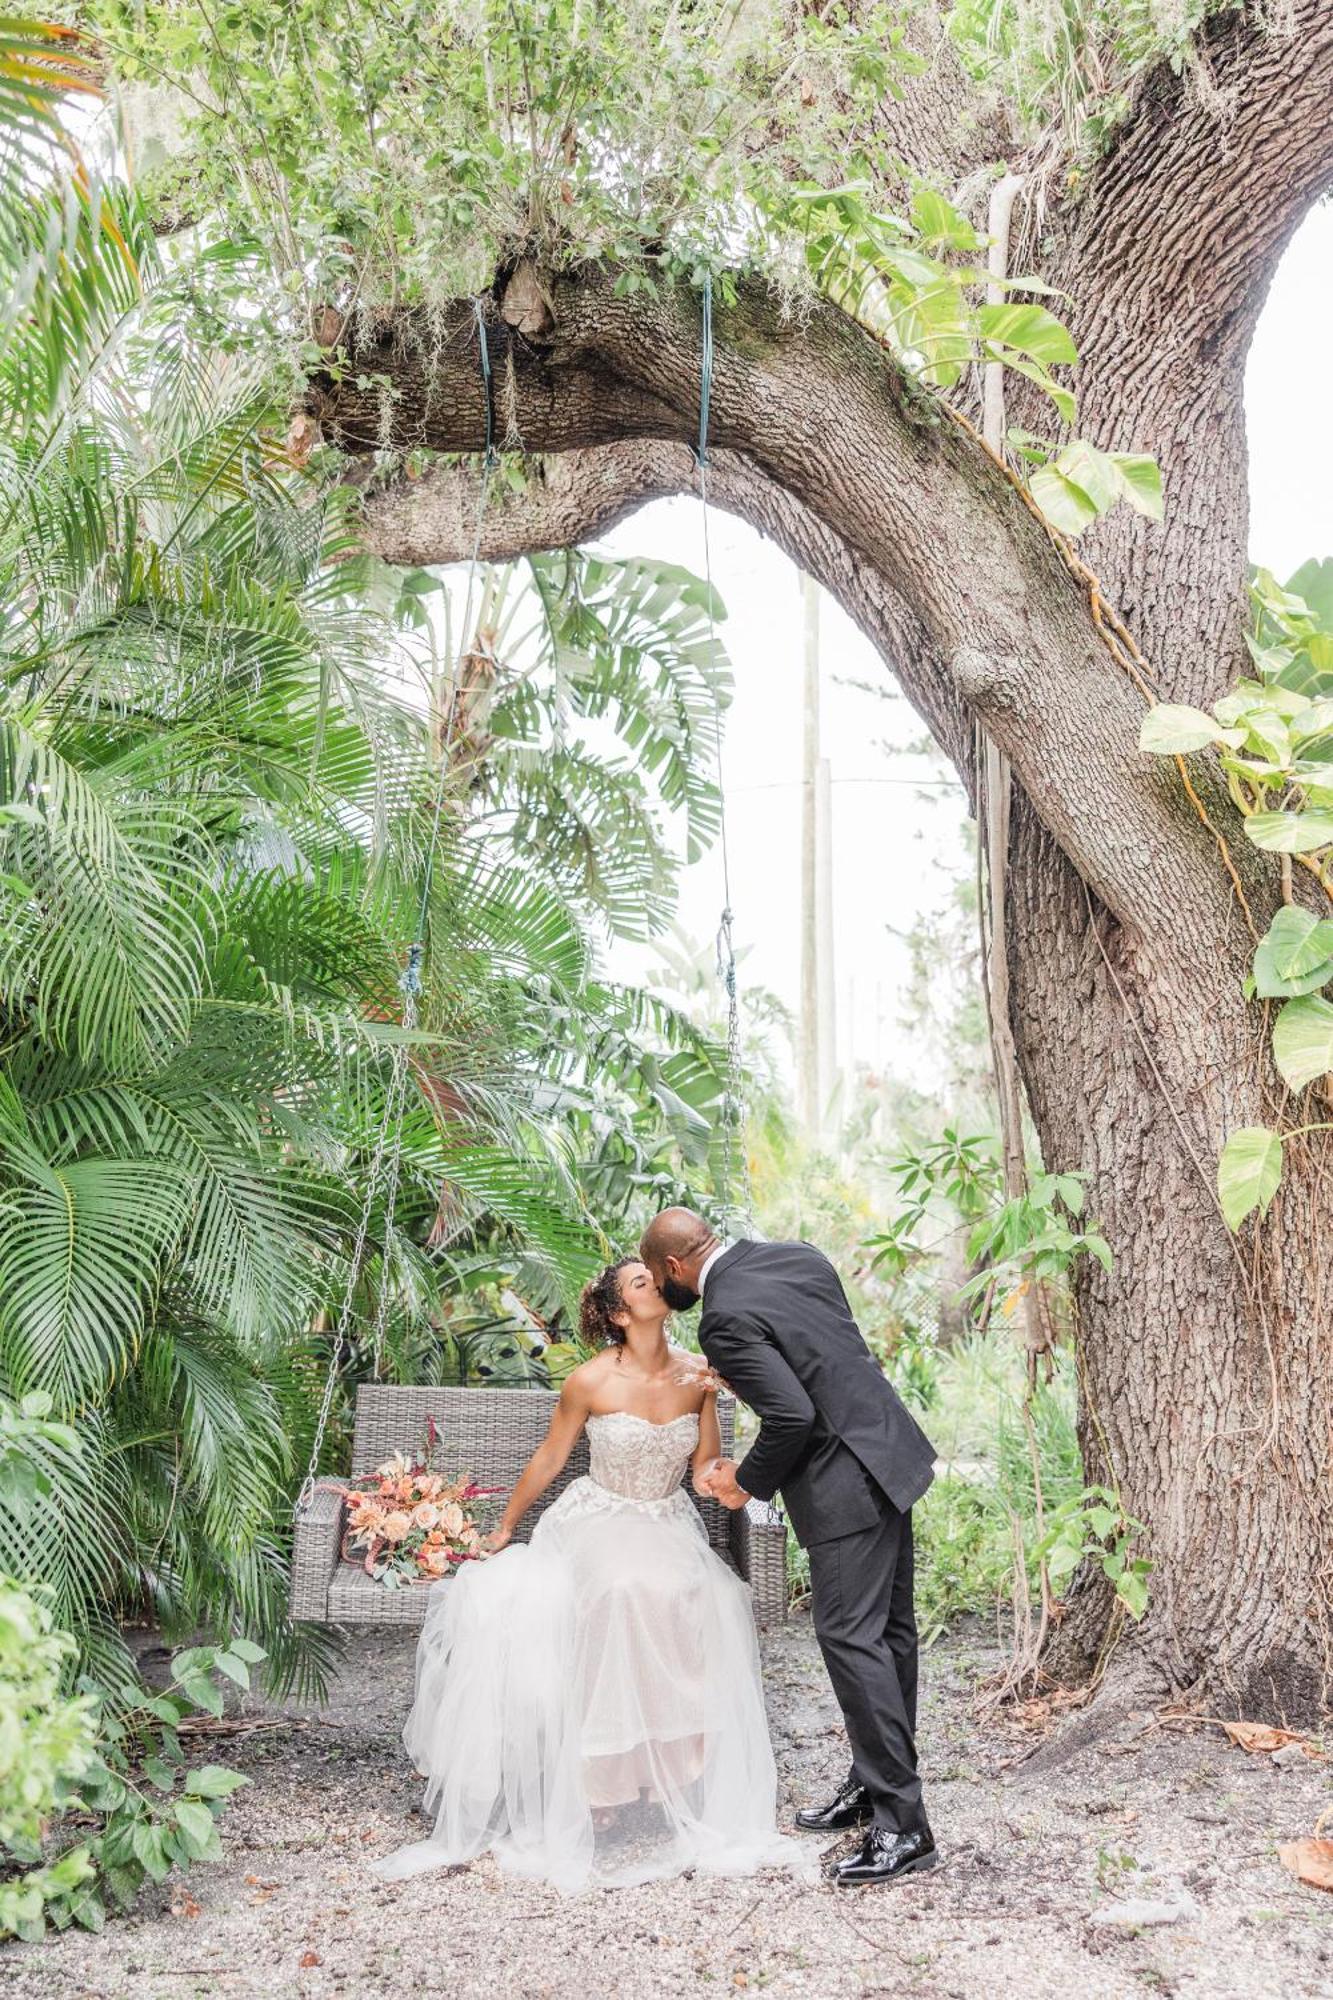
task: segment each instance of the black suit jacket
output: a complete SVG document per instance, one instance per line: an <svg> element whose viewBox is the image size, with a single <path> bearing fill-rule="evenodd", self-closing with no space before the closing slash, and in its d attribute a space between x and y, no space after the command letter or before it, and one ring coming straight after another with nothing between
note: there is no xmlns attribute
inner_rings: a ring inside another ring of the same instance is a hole
<svg viewBox="0 0 1333 2000"><path fill-rule="evenodd" d="M699 1340L706 1358L760 1417L760 1432L737 1472L738 1484L751 1494L768 1501L780 1489L797 1538L806 1545L871 1527L881 1518L884 1498L904 1512L925 1493L933 1477L934 1449L884 1375L854 1321L838 1275L825 1255L806 1243L760 1243L743 1239L731 1247L707 1275Z"/></svg>

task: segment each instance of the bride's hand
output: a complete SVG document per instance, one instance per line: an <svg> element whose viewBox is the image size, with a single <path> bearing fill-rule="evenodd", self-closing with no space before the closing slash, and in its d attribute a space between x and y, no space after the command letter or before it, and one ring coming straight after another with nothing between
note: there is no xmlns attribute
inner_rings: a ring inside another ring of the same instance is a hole
<svg viewBox="0 0 1333 2000"><path fill-rule="evenodd" d="M705 1461L695 1468L692 1475L692 1482L695 1493L703 1497L713 1497L712 1486L713 1477L720 1462L716 1456Z"/></svg>
<svg viewBox="0 0 1333 2000"><path fill-rule="evenodd" d="M502 1525L485 1537L482 1543L483 1551L489 1556L500 1552L512 1541L513 1529Z"/></svg>

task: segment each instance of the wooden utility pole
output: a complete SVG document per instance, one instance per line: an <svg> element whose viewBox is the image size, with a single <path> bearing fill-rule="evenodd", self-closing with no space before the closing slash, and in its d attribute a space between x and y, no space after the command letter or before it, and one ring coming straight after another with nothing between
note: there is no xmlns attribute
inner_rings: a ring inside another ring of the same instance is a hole
<svg viewBox="0 0 1333 2000"><path fill-rule="evenodd" d="M816 865L817 1038L818 1125L824 1139L833 1139L838 1122L834 1114L837 1037L834 956L831 781L829 760L822 756L817 760L815 790Z"/></svg>

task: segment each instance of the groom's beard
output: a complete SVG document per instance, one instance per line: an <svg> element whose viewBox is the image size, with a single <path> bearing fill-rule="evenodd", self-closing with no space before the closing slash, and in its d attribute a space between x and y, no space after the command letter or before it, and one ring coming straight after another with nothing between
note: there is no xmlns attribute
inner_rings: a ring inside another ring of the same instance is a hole
<svg viewBox="0 0 1333 2000"><path fill-rule="evenodd" d="M700 1294L695 1290L669 1277L664 1277L659 1288L663 1299L672 1312L683 1312L691 1309L699 1302Z"/></svg>

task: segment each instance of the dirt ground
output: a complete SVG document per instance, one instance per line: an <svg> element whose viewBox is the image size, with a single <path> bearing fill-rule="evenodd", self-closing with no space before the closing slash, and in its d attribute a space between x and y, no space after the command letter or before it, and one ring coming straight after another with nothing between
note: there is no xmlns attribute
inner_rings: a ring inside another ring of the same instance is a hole
<svg viewBox="0 0 1333 2000"><path fill-rule="evenodd" d="M984 2000L1003 1995L1109 2000L1154 1993L1198 2000L1333 1996L1333 1896L1300 1885L1277 1864L1276 1842L1308 1833L1333 1795L1332 1760L1284 1768L1230 1746L1218 1731L1146 1727L1147 1711L1126 1716L1111 1736L1066 1756L1030 1751L1033 1740L973 1718L976 1679L995 1663L983 1638L957 1635L927 1655L921 1744L928 1805L944 1860L937 1871L890 1888L842 1891L777 1875L736 1881L696 1878L565 1898L541 1886L503 1880L490 1862L390 1886L375 1881L365 1862L423 1831L397 1732L411 1693L413 1637L357 1636L331 1699L322 1709L276 1708L277 1727L213 1746L209 1753L252 1777L223 1823L224 1860L147 1896L137 1913L104 1931L0 1950L0 1993L55 2000L161 1996L177 2000L447 1995L453 2000L594 2000L753 1991L841 2000L843 1995L912 1995L924 2000ZM845 1748L810 1626L800 1616L764 1640L767 1685L785 1807L824 1792L845 1770ZM1163 1924L1106 1923L1131 1900L1176 1906Z"/></svg>

